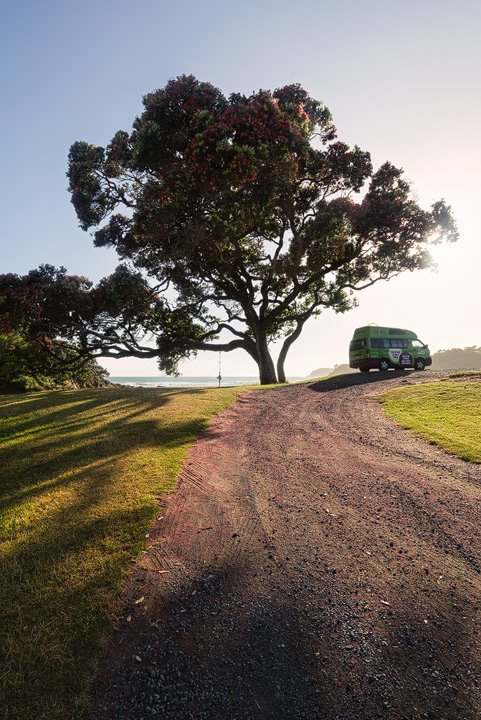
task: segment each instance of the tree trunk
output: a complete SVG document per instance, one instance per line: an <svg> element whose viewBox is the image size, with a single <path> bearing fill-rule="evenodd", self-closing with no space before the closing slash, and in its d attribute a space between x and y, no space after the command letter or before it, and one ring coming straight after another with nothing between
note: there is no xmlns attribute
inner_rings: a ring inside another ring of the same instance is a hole
<svg viewBox="0 0 481 720"><path fill-rule="evenodd" d="M279 356L277 364L277 368L278 382L281 383L285 383L287 382L285 374L284 365L284 358L281 362L281 358Z"/></svg>
<svg viewBox="0 0 481 720"><path fill-rule="evenodd" d="M277 374L279 383L285 383L286 379L284 365L287 354L291 346L300 335L305 321L298 320L296 328L292 334L286 338L284 342L278 357L277 366Z"/></svg>
<svg viewBox="0 0 481 720"><path fill-rule="evenodd" d="M258 359L257 361L259 369L260 385L270 384L277 384L277 378L274 364L268 348L267 338L260 336L262 337L258 337L257 345Z"/></svg>

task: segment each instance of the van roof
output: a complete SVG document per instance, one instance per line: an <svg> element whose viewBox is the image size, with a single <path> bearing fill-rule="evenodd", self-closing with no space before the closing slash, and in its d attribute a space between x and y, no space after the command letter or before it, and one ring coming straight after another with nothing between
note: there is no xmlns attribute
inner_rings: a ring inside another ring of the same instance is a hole
<svg viewBox="0 0 481 720"><path fill-rule="evenodd" d="M413 339L417 339L417 334L414 332L406 329L391 327L372 325L368 325L355 329L353 338L378 337L405 337Z"/></svg>

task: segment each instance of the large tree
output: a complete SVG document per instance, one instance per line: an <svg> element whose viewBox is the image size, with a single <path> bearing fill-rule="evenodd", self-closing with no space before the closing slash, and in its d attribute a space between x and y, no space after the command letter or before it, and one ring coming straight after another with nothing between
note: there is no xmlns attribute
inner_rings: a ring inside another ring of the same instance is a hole
<svg viewBox="0 0 481 720"><path fill-rule="evenodd" d="M70 149L68 174L73 203L82 229L93 229L96 246L114 246L121 259L142 274L130 273L142 290L142 304L152 287L150 310L144 307L128 330L120 307L88 332L84 326L82 343L96 354L158 356L160 368L174 373L179 360L201 351L244 349L257 363L262 384L285 380L285 357L308 319L328 307L343 313L355 304L354 292L406 271L428 266L427 243L456 239L456 230L448 207L441 200L425 211L416 203L401 170L386 162L374 173L368 153L339 141L328 110L298 85L226 98L218 89L191 76L181 76L144 98L144 112L134 121L132 132L118 131L106 148L76 141ZM277 339L282 341L276 369L268 346ZM144 341L143 333L155 336L156 348Z"/></svg>

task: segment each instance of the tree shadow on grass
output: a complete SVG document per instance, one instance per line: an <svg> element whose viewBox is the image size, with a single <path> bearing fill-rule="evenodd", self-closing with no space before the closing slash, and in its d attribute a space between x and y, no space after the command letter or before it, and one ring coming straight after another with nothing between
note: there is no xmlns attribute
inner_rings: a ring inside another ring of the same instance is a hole
<svg viewBox="0 0 481 720"><path fill-rule="evenodd" d="M0 514L2 521L0 600L0 632L2 636L0 690L9 719L81 717L82 695L107 625L105 617L114 592L119 590L123 571L145 542L145 535L156 512L154 492L166 488L167 479L171 483L188 444L208 425L206 413L163 412L178 392L107 390L45 394L8 403L9 412L5 415L11 434L5 433L0 455L2 474L0 489Z"/></svg>
<svg viewBox="0 0 481 720"><path fill-rule="evenodd" d="M56 393L38 400L32 413L32 400L26 400L27 416L23 404L16 406L15 417L5 424L0 460L4 468L0 493L0 510L2 501L8 491L17 489L24 493L27 488L50 480L61 468L64 478L79 465L97 461L105 456L112 458L128 452L135 448L160 446L175 448L203 429L207 423L202 417L181 423L164 422L162 417L147 419L140 419L153 410L159 410L170 402L174 394L170 392L138 395L117 393L112 397L112 390L94 391L72 391L81 396L72 400L72 394ZM91 397L82 397L88 392Z"/></svg>

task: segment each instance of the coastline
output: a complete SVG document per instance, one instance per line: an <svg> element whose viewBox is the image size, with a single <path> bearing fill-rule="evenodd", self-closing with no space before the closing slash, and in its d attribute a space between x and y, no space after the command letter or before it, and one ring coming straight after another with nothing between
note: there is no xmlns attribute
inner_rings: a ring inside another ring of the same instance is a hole
<svg viewBox="0 0 481 720"><path fill-rule="evenodd" d="M219 381L217 377L213 376L112 376L108 378L109 382L118 387L127 387L152 388L156 387L165 388L214 388L219 386ZM259 378L256 376L226 376L221 378L221 387L237 387L245 385L259 385ZM293 382L305 379L304 377L291 377L287 380Z"/></svg>

